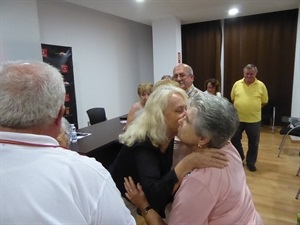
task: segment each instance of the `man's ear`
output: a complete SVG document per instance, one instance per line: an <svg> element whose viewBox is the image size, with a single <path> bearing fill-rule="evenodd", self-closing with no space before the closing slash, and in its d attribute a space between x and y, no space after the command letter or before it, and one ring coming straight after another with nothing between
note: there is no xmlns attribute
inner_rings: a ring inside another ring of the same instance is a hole
<svg viewBox="0 0 300 225"><path fill-rule="evenodd" d="M194 75L191 75L192 80L194 81Z"/></svg>
<svg viewBox="0 0 300 225"><path fill-rule="evenodd" d="M61 124L61 120L64 114L65 110L65 106L62 106L60 109L56 119L55 118L55 122L58 126L59 125Z"/></svg>

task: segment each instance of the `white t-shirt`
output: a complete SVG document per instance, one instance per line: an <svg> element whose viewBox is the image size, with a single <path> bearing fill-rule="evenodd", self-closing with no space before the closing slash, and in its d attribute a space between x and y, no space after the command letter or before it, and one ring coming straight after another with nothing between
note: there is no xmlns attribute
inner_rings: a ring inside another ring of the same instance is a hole
<svg viewBox="0 0 300 225"><path fill-rule="evenodd" d="M118 190L109 173L101 164L94 159L79 155L78 153L58 147L36 146L27 146L20 144L6 144L0 143L0 224L25 224L29 225L46 224L75 224L79 225L92 224L113 225L136 224L134 219L125 205ZM39 145L44 145L57 146L58 142L54 139L48 136L16 133L8 132L0 132L0 140L11 140L20 142L33 143Z"/></svg>

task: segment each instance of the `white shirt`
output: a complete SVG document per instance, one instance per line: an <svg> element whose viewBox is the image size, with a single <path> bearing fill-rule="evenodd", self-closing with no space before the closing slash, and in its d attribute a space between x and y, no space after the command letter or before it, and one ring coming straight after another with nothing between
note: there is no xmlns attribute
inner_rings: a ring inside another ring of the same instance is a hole
<svg viewBox="0 0 300 225"><path fill-rule="evenodd" d="M62 224L77 225L92 224L111 225L136 224L134 219L125 205L118 190L109 173L102 165L93 159L85 156L80 156L78 153L58 147L41 147L12 144L6 144L0 143L0 225L13 224L22 224L30 225L47 224L51 225ZM58 142L54 139L48 136L16 133L8 132L0 132L0 139L17 141L37 144L57 146Z"/></svg>
<svg viewBox="0 0 300 225"><path fill-rule="evenodd" d="M222 96L221 92L216 92L216 96L221 97L222 97ZM206 90L205 92L204 90L204 93L208 93L208 94L210 93Z"/></svg>

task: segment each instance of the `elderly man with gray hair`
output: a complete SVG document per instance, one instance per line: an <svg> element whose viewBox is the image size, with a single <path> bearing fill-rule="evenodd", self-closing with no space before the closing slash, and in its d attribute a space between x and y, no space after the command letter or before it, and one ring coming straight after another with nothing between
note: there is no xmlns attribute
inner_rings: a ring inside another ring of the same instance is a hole
<svg viewBox="0 0 300 225"><path fill-rule="evenodd" d="M201 90L200 90L193 85L194 79L193 69L188 65L186 64L181 63L177 65L176 65L173 70L173 80L177 81L180 85L181 88L186 91L186 95L187 94L189 99L193 98L197 93L201 92Z"/></svg>
<svg viewBox="0 0 300 225"><path fill-rule="evenodd" d="M99 224L135 224L134 218L130 214L123 201L109 173L102 165L91 158L81 156L77 153L60 147L56 139L60 131L62 118L64 111L65 88L61 74L54 67L42 62L18 62L4 63L0 68L0 81L1 85L0 92L0 174L1 178L0 187L0 197L2 205L0 212L0 224L78 224L82 225Z"/></svg>

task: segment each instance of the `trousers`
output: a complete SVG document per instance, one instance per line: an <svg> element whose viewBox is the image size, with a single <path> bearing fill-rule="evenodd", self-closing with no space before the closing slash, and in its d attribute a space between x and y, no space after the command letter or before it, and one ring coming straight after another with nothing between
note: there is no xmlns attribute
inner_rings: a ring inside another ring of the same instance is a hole
<svg viewBox="0 0 300 225"><path fill-rule="evenodd" d="M248 140L248 150L246 156L246 161L247 165L253 165L257 162L258 151L260 136L261 121L258 122L252 123L240 122L239 126L231 140L232 143L238 151L243 161L245 158L244 152L241 140L242 140L242 135L245 130Z"/></svg>

